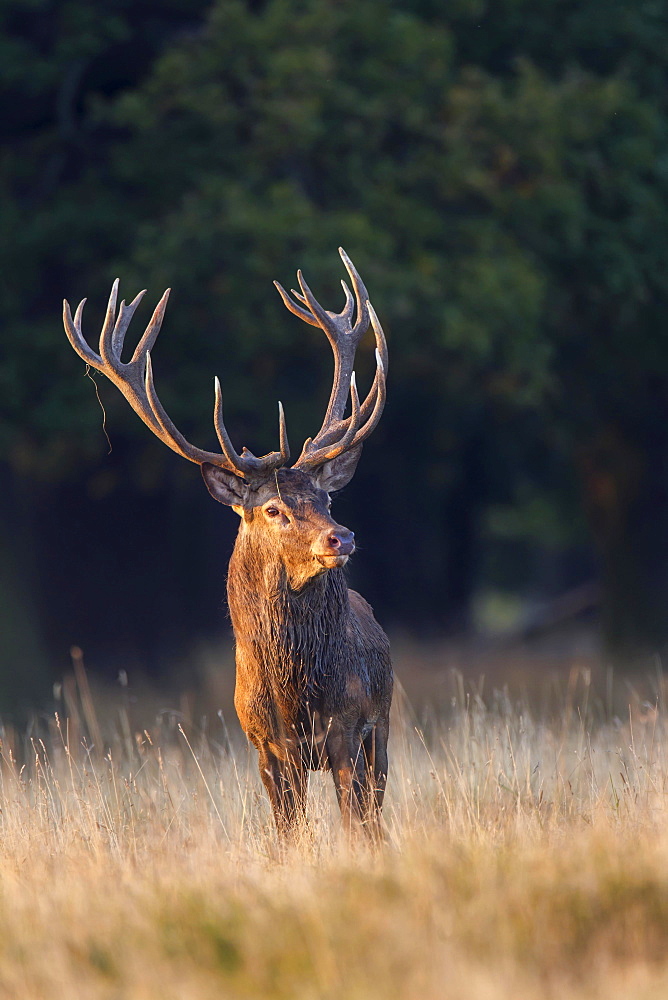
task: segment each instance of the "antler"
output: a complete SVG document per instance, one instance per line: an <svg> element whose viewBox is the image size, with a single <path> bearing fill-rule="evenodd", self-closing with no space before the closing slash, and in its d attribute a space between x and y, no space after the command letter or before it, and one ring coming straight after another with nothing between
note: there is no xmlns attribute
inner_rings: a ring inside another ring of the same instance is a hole
<svg viewBox="0 0 668 1000"><path fill-rule="evenodd" d="M353 264L343 249L338 249L354 290L354 297L346 283L342 281L346 302L341 313L333 313L324 309L314 297L301 272L297 272L301 294L293 289L294 302L278 282L274 282L284 303L289 311L311 325L320 327L326 334L334 353L334 372L333 385L323 424L315 438L306 440L295 467L310 471L347 451L357 447L371 434L381 416L386 397L387 347L383 331L374 310L369 301L367 290ZM372 386L364 402L360 405L353 366L356 349L370 322L376 337L376 371ZM349 393L351 401L351 415L343 419ZM356 305L356 320L352 325Z"/></svg>
<svg viewBox="0 0 668 1000"><path fill-rule="evenodd" d="M223 420L222 395L219 380L215 379L214 423L223 454L217 454L202 450L190 444L172 422L160 402L154 386L150 353L161 327L170 291L166 290L155 309L150 321L130 361L126 363L121 361L124 338L135 310L146 292L142 290L128 306L123 299L116 316L116 307L119 282L117 278L113 284L99 343L99 355L94 352L83 337L81 326L82 314L86 299L79 304L73 320L68 302L64 300L63 319L66 333L74 349L87 364L105 374L121 391L137 414L159 439L179 455L198 464L208 462L252 481L263 479L289 460L289 451L283 406L279 401L279 422L280 450L257 458L245 446L240 455L234 450Z"/></svg>

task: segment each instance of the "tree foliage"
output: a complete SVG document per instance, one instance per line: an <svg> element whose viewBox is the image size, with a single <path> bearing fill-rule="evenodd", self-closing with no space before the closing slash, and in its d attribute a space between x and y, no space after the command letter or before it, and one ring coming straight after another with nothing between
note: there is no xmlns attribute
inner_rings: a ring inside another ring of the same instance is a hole
<svg viewBox="0 0 668 1000"><path fill-rule="evenodd" d="M0 364L1 440L6 460L25 474L71 479L104 448L89 382L73 378L77 362L64 346L57 318L57 298L92 296L87 328L95 329L110 279L120 273L127 295L146 285L153 300L170 284L175 291L155 361L161 394L179 423L202 445L211 439L208 384L216 369L223 380L228 421L237 442L268 451L276 437L273 397L285 400L294 445L315 428L326 393L325 340L284 313L270 285L302 267L321 302L338 308L336 246L344 245L364 276L389 335L392 367L388 413L362 464L353 515L369 537L366 567L378 597L394 616L440 622L466 607L484 575L505 586L516 571L486 557L497 542L494 525L514 523L518 546L532 535L530 511L543 510L563 550L593 536L600 550L612 620L621 636L663 638L657 596L668 589L660 553L665 553L666 298L668 25L660 2L539 0L383 3L379 0L218 0L211 5L101 3L92 15L80 2L25 1L4 6L0 62L12 109L2 137L0 190L4 355ZM149 453L158 482L167 459L137 442L124 471L141 489ZM116 428L134 437L134 419L105 392ZM390 532L401 547L373 544ZM370 358L360 358L361 374L370 376Z"/></svg>

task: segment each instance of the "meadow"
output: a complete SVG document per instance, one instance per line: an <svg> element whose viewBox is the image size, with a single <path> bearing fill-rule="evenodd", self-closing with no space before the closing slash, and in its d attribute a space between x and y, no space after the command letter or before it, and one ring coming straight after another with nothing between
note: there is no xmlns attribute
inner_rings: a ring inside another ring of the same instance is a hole
<svg viewBox="0 0 668 1000"><path fill-rule="evenodd" d="M227 998L275 1000L421 1000L647 998L668 996L668 722L660 676L647 700L630 692L623 717L592 693L586 672L575 672L543 710L502 690L484 692L453 674L439 711L415 712L400 687L394 713L385 844L377 850L342 835L329 775L312 775L308 825L293 848L280 850L253 757L231 722L216 717L194 723L178 711L163 711L139 728L136 708L91 697L83 673L67 693L67 710L35 721L27 733L3 732L0 792L0 997L208 1000Z"/></svg>

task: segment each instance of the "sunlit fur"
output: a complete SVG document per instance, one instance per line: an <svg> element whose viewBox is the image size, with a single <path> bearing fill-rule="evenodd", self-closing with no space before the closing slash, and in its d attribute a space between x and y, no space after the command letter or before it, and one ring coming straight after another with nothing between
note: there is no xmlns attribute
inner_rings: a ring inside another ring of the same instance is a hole
<svg viewBox="0 0 668 1000"><path fill-rule="evenodd" d="M242 726L259 751L261 775L270 797L279 828L290 828L303 814L308 768L326 767L332 770L344 819L376 829L387 773L387 741L392 682L388 640L362 596L348 589L342 568L326 569L317 558L325 535L339 527L328 512L329 498L304 472L287 469L253 495L244 508L239 533L229 567L228 595L237 648L237 676L235 704ZM280 517L267 518L267 505L280 511Z"/></svg>

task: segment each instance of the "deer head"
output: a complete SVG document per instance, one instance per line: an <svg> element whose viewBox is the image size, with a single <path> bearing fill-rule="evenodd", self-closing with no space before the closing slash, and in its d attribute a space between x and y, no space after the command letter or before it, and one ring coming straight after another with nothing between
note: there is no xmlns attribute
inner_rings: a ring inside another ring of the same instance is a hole
<svg viewBox="0 0 668 1000"><path fill-rule="evenodd" d="M200 465L207 488L216 500L232 507L242 518L242 534L266 541L280 555L296 590L309 579L344 564L354 549L354 534L334 521L329 514L329 495L347 484L354 474L364 442L378 423L386 398L387 349L384 334L359 274L344 251L338 249L353 286L353 293L342 280L346 301L340 314L327 311L318 303L300 272L296 273L301 291L292 290L292 299L277 281L276 286L287 308L304 321L323 330L335 354L333 384L323 424L315 437L306 439L298 460L288 469L289 451L284 410L279 401L279 450L257 458L245 447L237 454L225 427L220 382L215 378L214 422L221 453L207 452L190 444L172 422L159 400L154 385L150 353L160 330L170 290L165 291L129 363L121 361L124 339L134 312L146 292L142 290L128 306L123 300L117 312L118 280L114 281L99 342L99 354L93 351L84 338L81 326L85 298L72 316L68 301L64 302L63 318L66 332L75 352L92 367L102 372L119 388L137 414L159 439L179 455ZM371 321L376 341L376 373L366 400L360 404L353 366L356 349ZM349 396L351 404L351 414L344 416Z"/></svg>

